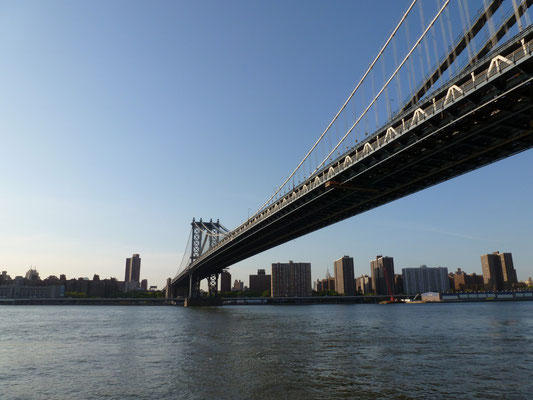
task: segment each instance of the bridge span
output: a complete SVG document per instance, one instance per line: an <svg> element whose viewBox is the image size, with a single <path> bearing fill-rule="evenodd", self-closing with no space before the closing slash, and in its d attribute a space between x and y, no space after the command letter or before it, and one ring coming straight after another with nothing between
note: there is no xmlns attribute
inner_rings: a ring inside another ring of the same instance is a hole
<svg viewBox="0 0 533 400"><path fill-rule="evenodd" d="M533 28L531 24L514 37L464 69L452 79L425 96L414 105L400 112L364 140L356 143L310 175L307 179L264 207L234 230L209 228L210 245L208 250L198 255L168 283L168 296L199 296L200 280L208 278L210 292L216 294L216 281L222 270L240 261L293 239L364 212L533 147Z"/></svg>

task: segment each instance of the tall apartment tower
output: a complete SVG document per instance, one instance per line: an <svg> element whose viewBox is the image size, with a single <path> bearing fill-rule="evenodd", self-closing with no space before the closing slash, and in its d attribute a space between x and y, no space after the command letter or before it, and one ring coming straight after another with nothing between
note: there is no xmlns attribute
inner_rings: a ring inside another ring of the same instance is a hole
<svg viewBox="0 0 533 400"><path fill-rule="evenodd" d="M228 271L224 270L221 274L220 283L220 291L223 292L230 292L231 290L231 275Z"/></svg>
<svg viewBox="0 0 533 400"><path fill-rule="evenodd" d="M504 253L494 252L499 254L500 260L502 267L502 272L504 287L504 289L511 289L514 285L518 283L516 272L513 261L512 257L512 253Z"/></svg>
<svg viewBox="0 0 533 400"><path fill-rule="evenodd" d="M125 278L125 282L140 282L140 271L141 259L139 254L133 254L132 258L127 258L126 261Z"/></svg>
<svg viewBox="0 0 533 400"><path fill-rule="evenodd" d="M370 264L371 268L371 280L373 292L377 295L387 295L396 293L394 282L394 262L392 257L385 257L378 255L375 260L371 260Z"/></svg>
<svg viewBox="0 0 533 400"><path fill-rule="evenodd" d="M294 263L293 261L289 261L289 263L272 263L271 280L271 289L272 297L298 297L311 296L312 292L311 283L311 263Z"/></svg>
<svg viewBox="0 0 533 400"><path fill-rule="evenodd" d="M511 253L500 253L497 251L490 254L481 255L481 260L484 284L485 288L489 290L500 290L511 289L517 282L516 270L515 271Z"/></svg>
<svg viewBox="0 0 533 400"><path fill-rule="evenodd" d="M353 257L345 256L335 261L334 262L334 268L335 286L337 293L342 294L349 296L355 296L355 287L354 266Z"/></svg>

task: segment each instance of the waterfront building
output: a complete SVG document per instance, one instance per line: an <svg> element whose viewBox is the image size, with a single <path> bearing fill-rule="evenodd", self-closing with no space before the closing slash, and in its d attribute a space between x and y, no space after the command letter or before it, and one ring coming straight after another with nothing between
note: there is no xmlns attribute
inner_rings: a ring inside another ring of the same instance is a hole
<svg viewBox="0 0 533 400"><path fill-rule="evenodd" d="M382 255L378 255L375 260L371 260L370 264L371 268L371 280L373 292L377 295L386 295L393 294L396 292L394 284L394 262L392 257L383 257Z"/></svg>
<svg viewBox="0 0 533 400"><path fill-rule="evenodd" d="M356 292L360 294L367 294L372 292L372 288L371 279L368 275L361 275L361 277L356 278Z"/></svg>
<svg viewBox="0 0 533 400"><path fill-rule="evenodd" d="M37 298L46 299L64 297L64 286L57 285L43 286L25 285L13 284L11 285L0 285L0 298L19 299L32 299Z"/></svg>
<svg viewBox="0 0 533 400"><path fill-rule="evenodd" d="M267 275L264 269L258 269L257 275L249 275L249 290L261 294L266 291L270 292L271 288L271 275Z"/></svg>
<svg viewBox="0 0 533 400"><path fill-rule="evenodd" d="M146 291L147 289L148 291L148 284L147 279L143 279L141 282L141 285L140 285L142 289Z"/></svg>
<svg viewBox="0 0 533 400"><path fill-rule="evenodd" d="M512 257L512 253L502 253L496 252L499 256L502 269L503 285L505 289L511 289L518 281L517 276Z"/></svg>
<svg viewBox="0 0 533 400"><path fill-rule="evenodd" d="M337 293L346 295L351 296L355 295L355 288L354 265L353 258L345 255L345 256L339 259L334 261L334 268L335 286Z"/></svg>
<svg viewBox="0 0 533 400"><path fill-rule="evenodd" d="M418 268L403 268L402 270L404 290L404 294L411 295L428 292L444 292L450 290L450 282L448 276L448 269L445 267L429 267L423 265Z"/></svg>
<svg viewBox="0 0 533 400"><path fill-rule="evenodd" d="M528 288L529 287L533 287L533 281L532 277L529 277L525 282Z"/></svg>
<svg viewBox="0 0 533 400"><path fill-rule="evenodd" d="M223 292L230 292L231 290L231 275L228 271L224 270L221 274L220 283L220 291Z"/></svg>
<svg viewBox="0 0 533 400"><path fill-rule="evenodd" d="M517 277L512 258L512 253L500 253L497 251L490 254L485 254L481 256L481 260L483 275L485 289L490 290L506 290L511 289L517 285Z"/></svg>
<svg viewBox="0 0 533 400"><path fill-rule="evenodd" d="M484 289L483 275L478 275L474 273L470 274L467 274L458 267L457 272L449 274L450 282L450 289L454 289L456 291L466 291L470 290L475 291Z"/></svg>
<svg viewBox="0 0 533 400"><path fill-rule="evenodd" d="M139 254L133 254L132 258L127 258L126 261L125 278L125 282L135 282L139 283L140 279L140 273L141 259Z"/></svg>
<svg viewBox="0 0 533 400"><path fill-rule="evenodd" d="M272 297L302 297L311 295L311 263L294 263L293 261L289 261L289 263L273 263L271 273L271 287Z"/></svg>
<svg viewBox="0 0 533 400"><path fill-rule="evenodd" d="M401 274L395 274L394 276L395 294L402 294L403 292L403 275Z"/></svg>
<svg viewBox="0 0 533 400"><path fill-rule="evenodd" d="M7 274L0 276L0 282L1 292L0 297L9 298L49 298L62 297L65 292L68 296L91 297L117 297L126 291L138 290L139 282L128 282L118 281L114 278L106 279L101 279L98 274L94 274L93 279L83 278L73 279L67 280L65 275L61 273L60 278L52 275L43 280L36 278L34 273L28 274L29 278L19 276L12 280Z"/></svg>

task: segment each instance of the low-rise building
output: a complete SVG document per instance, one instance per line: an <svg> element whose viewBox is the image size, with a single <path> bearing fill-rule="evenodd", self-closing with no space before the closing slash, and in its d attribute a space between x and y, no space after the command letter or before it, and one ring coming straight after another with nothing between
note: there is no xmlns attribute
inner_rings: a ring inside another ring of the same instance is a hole
<svg viewBox="0 0 533 400"><path fill-rule="evenodd" d="M484 290L484 285L483 276L475 274L467 274L459 267L456 272L449 274L450 282L450 289L457 291L471 291Z"/></svg>
<svg viewBox="0 0 533 400"><path fill-rule="evenodd" d="M256 293L261 294L266 291L271 291L271 275L265 273L265 269L258 269L257 275L249 275L249 290Z"/></svg>

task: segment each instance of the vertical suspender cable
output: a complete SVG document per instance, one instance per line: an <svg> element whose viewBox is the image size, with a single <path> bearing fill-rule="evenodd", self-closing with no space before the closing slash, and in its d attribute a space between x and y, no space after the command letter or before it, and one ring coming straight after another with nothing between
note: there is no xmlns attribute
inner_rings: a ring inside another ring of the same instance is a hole
<svg viewBox="0 0 533 400"><path fill-rule="evenodd" d="M390 100L388 92L388 87L385 91L386 108L387 112L387 119L390 119L391 117L391 107ZM382 70L383 83L386 79L386 77L384 61L382 58L381 62ZM346 127L346 131L348 129L347 125Z"/></svg>
<svg viewBox="0 0 533 400"><path fill-rule="evenodd" d="M371 74L371 80L372 92L372 96L375 96L375 92L374 71L374 69ZM376 128L379 126L378 113L377 107L373 107L374 109L375 116Z"/></svg>
<svg viewBox="0 0 533 400"><path fill-rule="evenodd" d="M448 29L448 35L450 42L451 45L453 49L452 53L454 57L453 56L454 61L451 63L455 65L455 72L457 73L458 69L456 59L457 61L457 56L454 44L453 32L453 28L452 28L450 15L449 8L446 8L445 13L447 21Z"/></svg>
<svg viewBox="0 0 533 400"><path fill-rule="evenodd" d="M432 70L431 69L431 65L429 53L428 41L427 37L424 37L423 41L425 50L426 59L428 71ZM422 29L424 29L425 20L423 10L422 2L419 2L419 9Z"/></svg>
<svg viewBox="0 0 533 400"><path fill-rule="evenodd" d="M435 63L437 66L438 74L439 78L437 78L437 82L442 75L441 70L441 65L438 54L437 45L436 34L435 29L431 29L431 36L433 44ZM435 82L432 83L435 84Z"/></svg>
<svg viewBox="0 0 533 400"><path fill-rule="evenodd" d="M402 103L403 105L403 99L401 85L401 79L399 76L396 80L397 84L397 92L398 90L397 100L398 108ZM395 63L394 67L396 67L398 64L397 50L396 43L396 38L394 38L393 43L394 63Z"/></svg>
<svg viewBox="0 0 533 400"><path fill-rule="evenodd" d="M444 25L443 19L440 19L440 25L442 38L445 48L449 50L448 42L447 42ZM448 71L449 77L451 80L452 75L450 67L450 61L448 56L446 60L447 66L446 70L447 69ZM440 6L440 0L436 0L438 5Z"/></svg>
<svg viewBox="0 0 533 400"><path fill-rule="evenodd" d="M472 32L472 24L473 22L470 16L469 9L467 1L463 0L460 1L462 1L465 15L465 18L468 25L468 29L471 34L470 40L469 43L470 49L472 54L470 60L471 64L474 58L475 50L474 36L475 36ZM471 48L474 47L473 49Z"/></svg>
<svg viewBox="0 0 533 400"><path fill-rule="evenodd" d="M527 5L526 0L522 0L521 5L522 9L523 7L524 12L523 12L525 17L526 23L528 27L531 25L531 20L529 14L529 9Z"/></svg>
<svg viewBox="0 0 533 400"><path fill-rule="evenodd" d="M520 33L523 29L521 18L520 14L519 14L517 5L515 0L512 0L513 7L517 23Z"/></svg>
<svg viewBox="0 0 533 400"><path fill-rule="evenodd" d="M412 93L413 91L413 85L412 78L414 71L414 67L412 64L412 59L409 59L410 67L412 67L407 69L407 73L409 88L409 92ZM409 25L407 20L405 29L406 35L406 41L408 48L410 45L410 38Z"/></svg>
<svg viewBox="0 0 533 400"><path fill-rule="evenodd" d="M492 13L489 14L489 8L487 5L486 0L483 0L483 4L485 9L485 14L487 21L489 29L489 32L492 43L493 48L496 44L497 39L496 39L494 23L492 19Z"/></svg>
<svg viewBox="0 0 533 400"><path fill-rule="evenodd" d="M470 64L472 61L471 40L470 31L470 19L466 20L465 11L464 12L463 7L464 3L463 0L459 0L458 5L461 20L464 34L465 36L466 45L468 56L468 60Z"/></svg>

